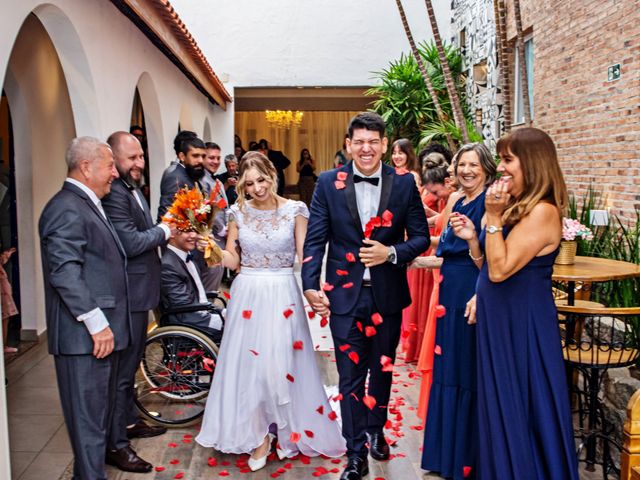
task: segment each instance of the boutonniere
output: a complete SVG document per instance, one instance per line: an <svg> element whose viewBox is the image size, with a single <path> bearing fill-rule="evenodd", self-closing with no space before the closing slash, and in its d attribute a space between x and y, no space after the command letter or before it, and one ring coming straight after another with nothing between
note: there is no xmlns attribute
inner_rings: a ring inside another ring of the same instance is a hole
<svg viewBox="0 0 640 480"><path fill-rule="evenodd" d="M402 167L397 167L395 170L397 175L405 175L409 173L409 172L406 168Z"/></svg>
<svg viewBox="0 0 640 480"><path fill-rule="evenodd" d="M385 210L381 217L377 216L370 218L370 219L365 226L364 235L366 239L370 238L372 234L374 229L380 227L390 227L392 223L393 215L389 210Z"/></svg>
<svg viewBox="0 0 640 480"><path fill-rule="evenodd" d="M345 182L347 178L348 174L343 171L341 171L337 173L337 179L334 183L335 187L339 190L344 189L346 186Z"/></svg>

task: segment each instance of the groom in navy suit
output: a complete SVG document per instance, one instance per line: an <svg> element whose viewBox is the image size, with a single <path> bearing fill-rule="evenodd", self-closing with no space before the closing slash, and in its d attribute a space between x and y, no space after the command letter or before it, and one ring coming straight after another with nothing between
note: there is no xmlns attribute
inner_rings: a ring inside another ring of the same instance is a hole
<svg viewBox="0 0 640 480"><path fill-rule="evenodd" d="M341 400L342 428L347 444L348 463L340 480L358 480L368 473L367 436L371 455L375 460L388 460L389 448L383 434L392 379L391 367L400 336L402 310L411 303L406 274L406 265L428 248L429 236L426 218L413 175L397 175L395 170L380 161L387 148L384 120L376 113L366 112L354 116L349 125L346 146L353 159L346 166L320 174L313 198L304 249L302 276L304 294L314 311L319 315L330 317L330 326L335 345ZM326 269L326 283L320 287L321 268L327 242L329 246ZM368 391L364 392L366 375L370 374Z"/></svg>

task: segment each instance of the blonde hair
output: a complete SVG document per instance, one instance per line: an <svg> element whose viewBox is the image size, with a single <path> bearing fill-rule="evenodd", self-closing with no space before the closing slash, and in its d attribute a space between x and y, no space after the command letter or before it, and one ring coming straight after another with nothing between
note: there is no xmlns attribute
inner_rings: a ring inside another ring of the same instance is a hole
<svg viewBox="0 0 640 480"><path fill-rule="evenodd" d="M533 128L521 128L507 134L500 138L496 147L498 153L501 157L508 154L518 157L523 177L523 190L518 198L512 198L502 217L504 224L513 225L529 214L536 205L542 201L548 202L556 207L561 218L567 206L568 200L567 188L560 168L554 143L547 133L539 129Z"/></svg>
<svg viewBox="0 0 640 480"><path fill-rule="evenodd" d="M239 165L239 177L236 186L236 191L238 195L237 202L239 206L240 210L244 210L246 199L246 192L245 188L246 176L246 172L251 169L255 169L263 176L271 182L270 192L277 201L277 187L278 183L276 170L272 162L263 154L257 151L249 151L241 158Z"/></svg>

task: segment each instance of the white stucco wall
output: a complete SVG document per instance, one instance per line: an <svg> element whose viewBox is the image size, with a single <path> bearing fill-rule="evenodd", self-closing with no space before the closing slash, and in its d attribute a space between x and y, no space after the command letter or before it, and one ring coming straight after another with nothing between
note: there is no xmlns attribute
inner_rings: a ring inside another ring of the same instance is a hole
<svg viewBox="0 0 640 480"><path fill-rule="evenodd" d="M257 0L172 0L172 5L195 37L206 56L219 74L228 74L229 81L239 87L260 86L360 86L372 84L371 72L381 70L402 53L411 51L394 0L279 0L268 2ZM431 33L424 0L402 0L416 42L430 38ZM433 0L442 39L448 39L450 35L450 0Z"/></svg>
<svg viewBox="0 0 640 480"><path fill-rule="evenodd" d="M34 0L13 1L0 0L0 75L7 93L14 125L20 267L22 328L40 334L45 330L43 291L37 224L40 213L53 192L59 188L64 177L64 149L70 140L74 127L76 136L89 135L104 139L115 130L128 130L135 88L139 87L145 113L149 146L152 194L152 212L156 209L161 173L173 157L172 141L182 117L189 127L202 136L207 118L212 136L227 152L233 152L233 111L226 112L211 104L171 62L153 46L141 32L109 2L102 0L54 0L44 3ZM64 82L47 82L41 74L39 78L32 77L27 66L46 53L30 40L28 34L18 39L21 26L32 11L40 20L52 42L62 67L71 106L71 128L59 138L55 115L64 115L64 109L59 109L55 103ZM51 98L54 102L26 102L35 88L39 91L37 98ZM20 58L10 59L16 40L22 44Z"/></svg>

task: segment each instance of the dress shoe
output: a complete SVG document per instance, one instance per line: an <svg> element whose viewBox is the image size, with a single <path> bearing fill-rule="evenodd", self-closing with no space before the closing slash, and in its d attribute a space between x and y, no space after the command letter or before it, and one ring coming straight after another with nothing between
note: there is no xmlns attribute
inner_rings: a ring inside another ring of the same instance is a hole
<svg viewBox="0 0 640 480"><path fill-rule="evenodd" d="M133 426L126 429L127 436L129 439L136 438L148 438L157 436L163 434L167 432L167 428L158 426L149 425L140 420Z"/></svg>
<svg viewBox="0 0 640 480"><path fill-rule="evenodd" d="M146 473L151 472L153 466L139 457L133 449L129 446L116 450L108 450L106 456L106 463L115 467L122 471L137 473Z"/></svg>
<svg viewBox="0 0 640 480"><path fill-rule="evenodd" d="M369 473L367 457L352 456L348 458L348 462L339 480L360 480Z"/></svg>
<svg viewBox="0 0 640 480"><path fill-rule="evenodd" d="M384 436L384 432L376 432L369 434L369 450L371 457L377 460L381 461L388 460L390 455L390 451L389 446Z"/></svg>
<svg viewBox="0 0 640 480"><path fill-rule="evenodd" d="M271 452L271 443L275 437L273 434L269 433L267 436L269 444L265 454L259 458L254 458L250 456L248 461L248 465L251 471L256 471L262 468L266 465L268 456Z"/></svg>

